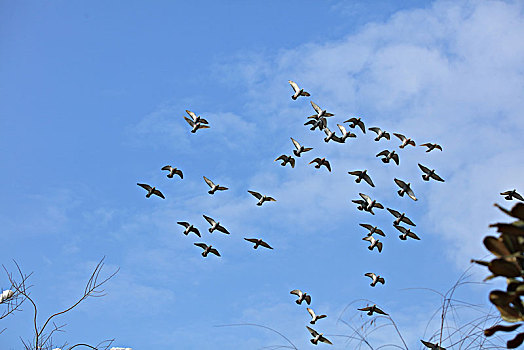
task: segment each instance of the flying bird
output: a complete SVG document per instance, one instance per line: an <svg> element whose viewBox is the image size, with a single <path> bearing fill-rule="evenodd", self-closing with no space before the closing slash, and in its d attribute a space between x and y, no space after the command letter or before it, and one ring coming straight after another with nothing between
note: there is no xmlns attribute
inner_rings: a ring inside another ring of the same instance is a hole
<svg viewBox="0 0 524 350"><path fill-rule="evenodd" d="M211 128L207 125L201 123L203 122L196 122L196 124L193 120L186 117L184 117L184 118L189 125L193 127L192 128L191 133L197 133L195 132L199 129Z"/></svg>
<svg viewBox="0 0 524 350"><path fill-rule="evenodd" d="M228 190L228 188L215 184L209 179L204 176L203 177L207 185L212 189L207 192L212 195L218 190L221 191Z"/></svg>
<svg viewBox="0 0 524 350"><path fill-rule="evenodd" d="M255 191L248 190L249 193L259 200L259 201L257 204L257 206L261 206L264 202L269 201L277 202L276 201L273 197L262 195L259 193Z"/></svg>
<svg viewBox="0 0 524 350"><path fill-rule="evenodd" d="M389 315L386 313L374 304L374 305L361 308L357 309L360 311L367 311L367 315L372 316L374 312L375 313L385 315Z"/></svg>
<svg viewBox="0 0 524 350"><path fill-rule="evenodd" d="M319 341L324 343L332 345L332 344L333 343L323 336L323 333L319 333L313 329L308 326L306 326L306 327L310 333L313 338L314 339L310 339L311 343L315 345L317 345Z"/></svg>
<svg viewBox="0 0 524 350"><path fill-rule="evenodd" d="M394 181L401 189L396 192L402 197L406 194L412 199L415 201L417 201L417 199L414 193L410 187L410 183L406 183L403 181L399 179L395 178Z"/></svg>
<svg viewBox="0 0 524 350"><path fill-rule="evenodd" d="M323 110L316 104L312 101L310 101L311 104L317 114L313 115L307 118L312 118L319 119L323 117L330 117L335 115L331 113L329 113L325 110Z"/></svg>
<svg viewBox="0 0 524 350"><path fill-rule="evenodd" d="M337 136L336 136L335 132L333 132L327 127L326 127L323 129L326 135L326 136L324 139L325 142L327 143L331 140L338 142L342 142L340 138Z"/></svg>
<svg viewBox="0 0 524 350"><path fill-rule="evenodd" d="M356 134L347 131L347 130L343 125L339 124L337 124L338 127L342 134L342 137L338 137L338 139L333 138L333 142L334 141L341 143L345 143L345 140L348 138L355 138L357 137Z"/></svg>
<svg viewBox="0 0 524 350"><path fill-rule="evenodd" d="M389 208L386 209L397 219L393 222L393 225L399 225L401 221L402 222L412 226L417 226L404 214L406 213L401 213L393 209Z"/></svg>
<svg viewBox="0 0 524 350"><path fill-rule="evenodd" d="M407 236L416 240L420 240L420 238L413 232L411 230L399 225L394 225L394 226L397 230L401 232L401 236L400 234L399 237L401 240L407 240Z"/></svg>
<svg viewBox="0 0 524 350"><path fill-rule="evenodd" d="M253 248L256 249L260 246L270 249L273 249L270 245L261 239L253 238L244 238L245 240L255 244Z"/></svg>
<svg viewBox="0 0 524 350"><path fill-rule="evenodd" d="M310 308L307 308L307 310L311 316L312 317L312 321L311 319L310 324L315 324L317 320L327 317L327 315L316 315L314 311Z"/></svg>
<svg viewBox="0 0 524 350"><path fill-rule="evenodd" d="M506 200L511 200L514 198L519 200L524 201L524 199L517 191L516 193L516 189L512 189L514 190L510 190L500 193L500 195L503 195Z"/></svg>
<svg viewBox="0 0 524 350"><path fill-rule="evenodd" d="M375 137L374 141L378 141L382 138L384 138L388 140L390 140L390 135L388 132L377 127L372 127L367 129L374 132L377 134L377 137Z"/></svg>
<svg viewBox="0 0 524 350"><path fill-rule="evenodd" d="M327 127L327 120L323 117L319 118L310 120L303 124L306 125L312 125L312 128L311 126L310 130L314 130L318 127L321 131L322 130Z"/></svg>
<svg viewBox="0 0 524 350"><path fill-rule="evenodd" d="M377 239L376 239L372 236L367 236L361 239L370 242L370 244L368 247L369 250L373 250L376 246L380 254L381 250L382 251L383 244Z"/></svg>
<svg viewBox="0 0 524 350"><path fill-rule="evenodd" d="M435 149L442 151L442 147L439 145L435 143L425 143L420 145L420 146L424 146L428 148L426 151L426 153L431 151Z"/></svg>
<svg viewBox="0 0 524 350"><path fill-rule="evenodd" d="M194 232L198 237L201 237L201 235L198 229L191 224L190 224L187 222L178 222L176 223L184 227L185 227L184 234L187 236L190 232Z"/></svg>
<svg viewBox="0 0 524 350"><path fill-rule="evenodd" d="M421 339L422 344L428 348L434 350L446 350L446 349L438 345L438 343L432 343L422 340Z"/></svg>
<svg viewBox="0 0 524 350"><path fill-rule="evenodd" d="M399 133L394 133L395 136L399 138L402 142L400 146L398 147L402 149L408 145L416 146L415 142L410 138L407 138L403 135Z"/></svg>
<svg viewBox="0 0 524 350"><path fill-rule="evenodd" d="M383 205L375 200L373 200L367 195L363 193L359 193L359 194L362 199L363 200L352 200L353 203L360 204L357 208L358 210L370 212L373 216L374 215L373 208L384 209Z"/></svg>
<svg viewBox="0 0 524 350"><path fill-rule="evenodd" d="M363 180L367 182L371 187L376 187L368 174L366 169L362 171L352 171L347 173L351 175L357 176L357 178L355 180L356 183L360 183Z"/></svg>
<svg viewBox="0 0 524 350"><path fill-rule="evenodd" d="M385 284L385 279L382 277L374 273L368 272L370 273L366 273L365 276L369 277L373 280L372 281L370 285L371 287L375 287L377 283Z"/></svg>
<svg viewBox="0 0 524 350"><path fill-rule="evenodd" d="M390 152L389 150L384 150L379 153L375 156L378 157L383 156L383 158L381 160L385 163L390 163L388 162L392 159L398 166L399 164L399 158L398 154L396 154L394 150Z"/></svg>
<svg viewBox="0 0 524 350"><path fill-rule="evenodd" d="M352 128L356 128L354 127L359 126L364 134L366 133L364 122L359 118L357 118L353 117L345 121L344 122L344 123L348 122L350 123L349 127Z"/></svg>
<svg viewBox="0 0 524 350"><path fill-rule="evenodd" d="M196 116L196 114L188 110L186 110L186 113L190 116L194 123L208 124L208 122L206 119L199 117L201 116Z"/></svg>
<svg viewBox="0 0 524 350"><path fill-rule="evenodd" d="M167 175L168 178L173 178L174 175L176 175L180 176L181 179L183 179L183 175L182 171L169 165L163 166L161 170L166 170L170 172Z"/></svg>
<svg viewBox="0 0 524 350"><path fill-rule="evenodd" d="M325 158L321 158L323 159L317 157L308 164L316 163L315 168L318 169L323 165L327 168L330 173L331 171L331 167L329 161L328 162Z"/></svg>
<svg viewBox="0 0 524 350"><path fill-rule="evenodd" d="M289 163L293 169L295 165L295 160L292 156L282 155L275 159L275 161L279 161L280 160L282 161L281 166L284 166Z"/></svg>
<svg viewBox="0 0 524 350"><path fill-rule="evenodd" d="M313 149L314 148L307 148L301 145L300 144L300 143L292 138L291 139L292 141L296 149L297 150L293 150L293 154L294 152L295 156L300 157L302 152L307 152Z"/></svg>
<svg viewBox="0 0 524 350"><path fill-rule="evenodd" d="M422 175L422 179L425 181L429 181L430 177L431 178L437 181L444 182L444 181L441 177L436 174L434 169L430 170L430 169L418 163L419 168L425 173Z"/></svg>
<svg viewBox="0 0 524 350"><path fill-rule="evenodd" d="M294 100L295 100L300 96L305 96L307 97L311 95L303 89L302 89L294 82L290 80L289 79L289 83L293 89L295 93L290 97Z"/></svg>
<svg viewBox="0 0 524 350"><path fill-rule="evenodd" d="M0 304L1 304L10 299L13 298L14 294L15 293L11 290L4 290L0 295Z"/></svg>
<svg viewBox="0 0 524 350"><path fill-rule="evenodd" d="M200 247L205 250L202 252L202 256L206 258L209 253L215 254L215 255L220 257L221 256L218 251L218 250L214 248L210 245L208 246L204 243L194 243L195 247L196 246Z"/></svg>
<svg viewBox="0 0 524 350"><path fill-rule="evenodd" d="M307 301L306 302L309 306L311 302L311 296L304 292L298 289L297 289L290 291L290 294L293 294L298 296L298 298L296 301L297 304L301 304L303 301Z"/></svg>
<svg viewBox="0 0 524 350"><path fill-rule="evenodd" d="M227 231L228 230L221 225L220 226L220 222L215 222L212 218L205 215L202 216L206 219L205 220L212 226L207 230L211 233L215 230L217 230L226 234L231 234Z"/></svg>
<svg viewBox="0 0 524 350"><path fill-rule="evenodd" d="M366 235L370 236L375 233L377 234L385 237L385 236L384 232L377 227L378 226L373 226L369 224L361 224L363 223L359 224L359 225L369 230L368 234Z"/></svg>
<svg viewBox="0 0 524 350"><path fill-rule="evenodd" d="M163 199L165 199L165 196L162 194L163 193L154 187L149 186L151 185L145 184L137 183L137 185L143 188L149 192L146 194L146 198L150 198L152 194L156 195L162 198Z"/></svg>

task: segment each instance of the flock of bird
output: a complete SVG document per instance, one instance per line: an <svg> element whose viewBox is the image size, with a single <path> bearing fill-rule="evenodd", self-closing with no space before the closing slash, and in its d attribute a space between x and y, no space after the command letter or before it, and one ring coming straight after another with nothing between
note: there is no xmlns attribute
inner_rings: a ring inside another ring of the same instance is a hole
<svg viewBox="0 0 524 350"><path fill-rule="evenodd" d="M335 116L321 108L315 102L310 101L315 113L308 117L304 125L309 126L312 131L317 129L325 133L324 141L328 143L332 141L338 143L345 143L348 138L357 138L356 134L348 131L344 125L337 124L340 135L328 128L328 118ZM419 236L403 225L417 226L405 213L388 207L387 210L394 218L392 226L400 232L399 239L404 241L409 238L420 240ZM370 243L368 249L372 251L377 247L378 253L382 252L383 244L375 235L386 237L385 233L378 227L366 222L359 225L367 230L367 235L361 239ZM302 146L296 139L291 138L294 149L291 155L282 154L274 161L281 161L282 166L290 165L293 169L297 163L293 156L299 158L314 148ZM384 209L383 205L361 191L359 198L351 201L357 205L357 210L375 215L374 209ZM195 133L200 129L210 128L208 121L187 109L186 111L190 118L183 117L192 128L190 133ZM410 183L400 179L394 178L394 182L400 188L397 192L401 198L405 195L414 201L418 201ZM365 182L372 187L376 187L367 169L348 171L349 175L355 176L355 183ZM386 149L375 155L385 163L392 161L398 166L400 162L399 154L394 150ZM443 182L445 181L432 169L419 163L418 166L422 172L422 180L427 181L433 180ZM208 231L211 233L216 230L225 234L231 234L220 222L206 215L202 215L209 225ZM366 126L361 117L352 117L345 121L352 130L358 128L366 135ZM311 342L316 345L320 342L332 344L323 334L306 325L306 327L312 337ZM201 255L205 258L210 253L220 257L219 251L211 245L197 241L194 245L203 249ZM375 133L374 141L379 142L383 139L391 141L390 133L378 127L371 127L367 129ZM201 239L200 230L191 223L184 221L176 222L185 228L183 232L187 237L192 232ZM310 306L312 296L296 288L290 292L298 297L295 303L300 304L304 301ZM277 201L272 197L251 190L247 191L259 201L255 204L260 207L266 202ZM208 194L213 195L218 191L225 191L229 188L216 183L204 176L204 181L210 187ZM331 173L332 169L330 162L324 157L317 157L309 162L319 169L323 166ZM163 193L155 187L142 183L136 183L147 191L146 199L154 195L164 199ZM288 81L294 91L291 99L296 100L301 96L310 97L309 93L300 88L294 81ZM415 141L399 133L392 134L400 140L399 148L403 149L409 146L416 146ZM363 275L371 279L370 287L374 287L379 283L385 285L385 278L371 271ZM168 172L167 178L172 178L176 175L183 179L182 171L170 165L166 165L160 169ZM376 305L367 306L359 309L371 317L374 313L388 315ZM243 238L254 245L253 248L263 247L269 249L273 249L268 243L259 238ZM317 321L328 316L318 315L309 306L307 310L311 317L310 324L314 325ZM515 198L520 200L524 199L516 190L500 193L508 200ZM426 152L437 150L443 151L439 144L430 142L419 145L427 148ZM427 347L436 346L441 349L438 345L422 341Z"/></svg>

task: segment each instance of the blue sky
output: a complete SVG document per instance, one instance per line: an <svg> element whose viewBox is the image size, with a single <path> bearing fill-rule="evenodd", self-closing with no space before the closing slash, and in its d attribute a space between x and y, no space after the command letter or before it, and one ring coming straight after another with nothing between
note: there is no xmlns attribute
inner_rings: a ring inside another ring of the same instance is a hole
<svg viewBox="0 0 524 350"><path fill-rule="evenodd" d="M438 298L428 292L403 290L411 286L447 290L467 267L470 259L486 255L481 243L490 223L503 218L491 204L504 201L497 193L514 188L524 193L521 158L524 147L524 88L524 15L522 2L482 1L451 2L327 1L252 2L236 1L154 2L1 2L0 7L0 151L2 191L0 217L4 239L0 248L1 263L12 270L14 258L31 277L33 295L44 316L68 306L79 294L96 262L106 255L106 273L120 267L120 272L107 286L107 297L89 300L63 318L67 332L57 336L57 341L94 343L116 337L115 345L140 349L161 348L204 349L255 349L284 343L277 335L254 327L217 328L213 326L238 323L258 323L280 330L300 348L309 348L306 307L296 305L289 291L298 287L312 294L314 311L329 314L315 328L333 336L351 332L337 320L347 303L363 298L374 300L392 314L412 348L418 348L431 310L438 307ZM367 127L376 126L412 137L417 143L439 142L445 151L426 154L422 148L399 150L397 140L374 142L369 132L342 145L322 142L324 135L302 126L312 112L308 97L291 101L290 78L312 93L311 100L335 114L330 128L354 115L362 116ZM351 202L361 191L371 195L385 205L405 212L418 224L414 230L423 240L401 242L391 225L392 215L382 210L374 216L357 211ZM2 348L21 349L20 337L31 337L31 314L28 309L1 321L6 330L0 337ZM290 136L315 149L298 160L295 169L280 167L273 159L292 150ZM376 224L386 232L382 254L367 251L360 222ZM208 119L212 128L192 134L183 117L187 108ZM465 286L463 296L488 308L487 292L500 281L487 286ZM394 176L411 182L419 201L397 197ZM434 167L447 183L422 182L417 162ZM377 188L355 183L347 171L368 168ZM232 235L209 234L202 213L219 219ZM374 155L385 148L400 151L400 167L380 162ZM176 221L192 221L203 233L202 240L184 236ZM223 256L203 259L194 241L213 243ZM261 237L275 247L274 251L253 250L243 237ZM167 199L147 198L136 182L155 184ZM334 172L318 171L306 163L318 156L330 159ZM202 175L231 188L209 197ZM160 168L168 163L184 170L184 179L167 179ZM259 208L247 189L266 193L278 199ZM386 277L386 285L372 288L363 274L372 270ZM333 337L334 349L346 348L345 338ZM387 331L374 338L376 347L392 334ZM481 280L486 272L475 267L473 280ZM8 286L4 275L0 286ZM355 312L343 315L347 321Z"/></svg>

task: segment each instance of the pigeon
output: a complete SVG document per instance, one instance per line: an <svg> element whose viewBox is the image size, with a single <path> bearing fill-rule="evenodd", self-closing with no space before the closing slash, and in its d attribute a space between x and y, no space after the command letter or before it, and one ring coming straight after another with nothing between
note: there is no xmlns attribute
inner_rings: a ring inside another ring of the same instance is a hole
<svg viewBox="0 0 524 350"><path fill-rule="evenodd" d="M334 132L333 132L327 127L326 127L323 129L326 135L327 135L324 139L325 142L327 143L331 140L338 142L342 142L340 138L334 134L336 133Z"/></svg>
<svg viewBox="0 0 524 350"><path fill-rule="evenodd" d="M230 234L227 230L227 229L222 226L219 222L215 222L212 218L205 215L202 216L206 219L205 220L212 226L207 230L211 233L215 230L217 230L226 234Z"/></svg>
<svg viewBox="0 0 524 350"><path fill-rule="evenodd" d="M300 305L303 301L307 301L306 302L309 306L311 302L311 296L306 293L301 291L302 290L295 289L290 292L290 294L293 294L298 296L298 298L296 301L296 303Z"/></svg>
<svg viewBox="0 0 524 350"><path fill-rule="evenodd" d="M194 123L208 124L208 122L206 119L199 117L201 116L196 116L196 114L188 110L186 110L186 113L190 116Z"/></svg>
<svg viewBox="0 0 524 350"><path fill-rule="evenodd" d="M255 244L253 248L256 249L260 246L270 249L273 249L270 245L261 239L253 238L244 238L245 240Z"/></svg>
<svg viewBox="0 0 524 350"><path fill-rule="evenodd" d="M13 298L14 294L15 293L11 290L4 290L0 295L0 304L4 303L4 302L9 300L9 299Z"/></svg>
<svg viewBox="0 0 524 350"><path fill-rule="evenodd" d="M206 258L209 253L212 253L220 257L221 256L216 248L212 248L211 244L210 246L208 246L204 243L194 243L195 247L196 246L200 247L205 250L202 252L202 256Z"/></svg>
<svg viewBox="0 0 524 350"><path fill-rule="evenodd" d="M402 144L398 147L402 149L408 145L416 146L415 142L410 138L406 138L404 135L397 133L393 133L395 136L399 138L402 142Z"/></svg>
<svg viewBox="0 0 524 350"><path fill-rule="evenodd" d="M307 97L311 95L303 89L300 89L298 85L294 82L290 80L288 82L292 87L295 93L290 97L294 100L295 100L300 96L305 96Z"/></svg>
<svg viewBox="0 0 524 350"><path fill-rule="evenodd" d="M137 183L137 185L147 190L149 192L146 194L146 198L150 198L152 194L156 195L162 198L163 199L165 199L165 196L159 190L154 187L149 186L151 185L145 184Z"/></svg>
<svg viewBox="0 0 524 350"><path fill-rule="evenodd" d="M315 324L317 320L327 317L327 315L316 315L314 311L310 308L307 308L307 310L311 316L312 317L312 321L311 319L310 324Z"/></svg>
<svg viewBox="0 0 524 350"><path fill-rule="evenodd" d="M191 134L192 133L196 133L196 132L198 129L211 128L207 125L201 123L203 122L194 122L193 120L186 117L184 117L184 118L190 126L192 126Z"/></svg>
<svg viewBox="0 0 524 350"><path fill-rule="evenodd" d="M306 125L312 125L312 128L311 126L310 130L314 130L318 127L321 131L322 130L326 127L327 127L327 121L324 117L320 117L322 118L314 119L310 120L303 124Z"/></svg>
<svg viewBox="0 0 524 350"><path fill-rule="evenodd" d="M377 234L385 237L385 235L383 231L377 228L377 226L373 226L369 224L358 224L361 226L369 230L368 235L369 236L370 236L375 233Z"/></svg>
<svg viewBox="0 0 524 350"><path fill-rule="evenodd" d="M186 237L190 232L194 232L198 237L201 237L201 235L198 229L191 224L190 224L187 222L178 222L176 223L185 227L184 235L185 233Z"/></svg>
<svg viewBox="0 0 524 350"><path fill-rule="evenodd" d="M412 226L416 226L406 215L405 217L405 213L401 213L393 209L389 208L386 209L393 215L393 216L397 218L394 222L393 225L399 225L401 221L402 222Z"/></svg>
<svg viewBox="0 0 524 350"><path fill-rule="evenodd" d="M301 153L309 151L313 149L314 148L306 148L303 146L298 142L292 138L291 139L292 141L296 149L297 150L293 150L293 154L294 152L295 156L300 157L301 155Z"/></svg>
<svg viewBox="0 0 524 350"><path fill-rule="evenodd" d="M208 186L212 189L207 192L212 195L218 190L220 191L229 190L227 189L229 188L214 184L210 179L209 179L204 176L203 177L203 178L208 185Z"/></svg>
<svg viewBox="0 0 524 350"><path fill-rule="evenodd" d="M351 175L357 176L357 178L355 180L356 183L360 183L362 179L363 180L365 181L372 187L376 187L368 174L366 169L362 171L352 171L347 173Z"/></svg>
<svg viewBox="0 0 524 350"><path fill-rule="evenodd" d="M425 143L420 145L420 146L424 146L428 148L426 151L426 153L431 151L435 149L442 151L442 147L439 145L435 143Z"/></svg>
<svg viewBox="0 0 524 350"><path fill-rule="evenodd" d="M407 183L407 184L403 181L395 178L394 181L401 189L396 192L399 194L402 198L404 194L406 194L412 199L417 202L417 198L416 198L414 193L410 187L410 183Z"/></svg>
<svg viewBox="0 0 524 350"><path fill-rule="evenodd" d="M399 237L402 240L407 240L407 237L414 238L412 239L420 240L420 238L413 232L411 232L411 230L399 225L394 225L394 227L402 233Z"/></svg>
<svg viewBox="0 0 524 350"><path fill-rule="evenodd" d="M446 349L438 345L438 343L432 343L422 340L421 339L422 344L426 346L428 348L434 350L446 350Z"/></svg>
<svg viewBox="0 0 524 350"><path fill-rule="evenodd" d="M516 192L516 189L512 189L514 190L510 190L500 193L500 195L503 195L506 200L511 200L514 198L519 200L524 201L524 198L520 194Z"/></svg>
<svg viewBox="0 0 524 350"><path fill-rule="evenodd" d="M418 163L419 168L425 173L422 175L422 179L425 181L429 181L430 178L432 178L437 181L444 182L444 181L441 177L436 174L434 169L432 170L428 170L430 169Z"/></svg>
<svg viewBox="0 0 524 350"><path fill-rule="evenodd" d="M260 193L253 191L249 190L247 191L255 197L255 198L259 199L259 203L258 201L257 206L262 206L263 203L267 201L271 201L275 202L277 201L273 198L269 196L261 195Z"/></svg>
<svg viewBox="0 0 524 350"><path fill-rule="evenodd" d="M352 124L349 125L349 127L354 128L357 126L359 126L364 134L366 133L365 126L363 122L362 123L361 118L357 118L353 117L345 121L344 122L344 123L348 122Z"/></svg>
<svg viewBox="0 0 524 350"><path fill-rule="evenodd" d="M311 343L315 345L317 345L319 341L324 343L332 345L332 344L333 343L323 336L323 333L319 333L313 329L308 326L306 326L306 327L310 333L313 338L314 339L310 339Z"/></svg>
<svg viewBox="0 0 524 350"><path fill-rule="evenodd" d="M373 215L375 215L373 211L374 206L375 207L379 209L384 209L383 205L375 200L372 200L370 197L363 193L359 193L359 194L363 200L353 200L352 202L359 204L358 210L370 212Z"/></svg>
<svg viewBox="0 0 524 350"><path fill-rule="evenodd" d="M377 283L385 284L385 279L382 277L374 273L368 272L370 273L366 273L365 276L369 277L373 280L372 281L370 285L371 287L375 287Z"/></svg>
<svg viewBox="0 0 524 350"><path fill-rule="evenodd" d="M389 162L392 158L394 162L398 165L399 165L399 158L398 154L396 154L394 150L392 151L384 150L382 151L376 155L376 157L383 156L382 161L385 163L389 163Z"/></svg>
<svg viewBox="0 0 524 350"><path fill-rule="evenodd" d="M323 117L330 117L335 115L331 113L329 113L325 110L323 110L316 104L312 101L310 101L311 104L317 114L307 117L310 118L319 119Z"/></svg>
<svg viewBox="0 0 524 350"><path fill-rule="evenodd" d="M163 166L161 170L166 170L170 172L167 175L168 178L173 178L173 177L175 174L179 176L180 176L181 179L183 179L183 175L182 171L169 165Z"/></svg>
<svg viewBox="0 0 524 350"><path fill-rule="evenodd" d="M384 130L379 129L381 128L375 127L370 127L372 128L368 128L368 130L373 131L377 134L377 136L374 140L374 141L378 141L382 138L384 138L388 140L390 140L390 134Z"/></svg>
<svg viewBox="0 0 524 350"><path fill-rule="evenodd" d="M339 124L337 124L338 127L342 134L342 137L338 137L338 139L333 138L333 142L334 141L341 143L345 143L345 140L348 138L355 138L357 137L356 134L349 132L346 129L343 125Z"/></svg>
<svg viewBox="0 0 524 350"><path fill-rule="evenodd" d="M315 166L316 169L321 169L319 168L323 165L327 168L330 173L331 171L331 167L329 161L328 162L325 158L321 158L323 159L317 157L308 164L317 163Z"/></svg>
<svg viewBox="0 0 524 350"><path fill-rule="evenodd" d="M280 160L282 161L281 166L284 166L289 163L293 169L295 165L295 160L292 156L282 155L275 159L275 161L279 161Z"/></svg>
<svg viewBox="0 0 524 350"><path fill-rule="evenodd" d="M367 236L361 239L370 242L370 244L368 247L369 250L373 250L376 246L380 254L381 250L382 251L383 244L377 239L376 239L372 236Z"/></svg>
<svg viewBox="0 0 524 350"><path fill-rule="evenodd" d="M357 310L362 311L367 311L367 315L372 316L374 312L375 313L376 313L384 315L389 315L386 313L374 304L375 305L364 307L366 308L360 308Z"/></svg>

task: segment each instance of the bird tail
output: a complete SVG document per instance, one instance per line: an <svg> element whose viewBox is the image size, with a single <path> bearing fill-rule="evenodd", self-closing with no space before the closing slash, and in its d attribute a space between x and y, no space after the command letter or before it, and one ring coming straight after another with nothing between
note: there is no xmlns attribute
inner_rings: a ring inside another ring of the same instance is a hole
<svg viewBox="0 0 524 350"><path fill-rule="evenodd" d="M296 100L298 96L293 95L291 98L294 100Z"/></svg>
<svg viewBox="0 0 524 350"><path fill-rule="evenodd" d="M385 163L389 163L389 160L386 158L384 158L381 160Z"/></svg>
<svg viewBox="0 0 524 350"><path fill-rule="evenodd" d="M167 174L168 179L169 178L173 178L173 174Z"/></svg>
<svg viewBox="0 0 524 350"><path fill-rule="evenodd" d="M300 153L297 152L297 150L293 150L293 154L294 152L295 156L300 157L301 156Z"/></svg>
<svg viewBox="0 0 524 350"><path fill-rule="evenodd" d="M429 176L427 175L422 175L422 179L425 181L429 181Z"/></svg>
<svg viewBox="0 0 524 350"><path fill-rule="evenodd" d="M404 191L402 190L398 190L397 192L402 198L404 194Z"/></svg>

